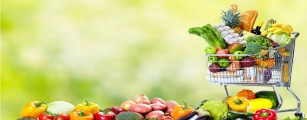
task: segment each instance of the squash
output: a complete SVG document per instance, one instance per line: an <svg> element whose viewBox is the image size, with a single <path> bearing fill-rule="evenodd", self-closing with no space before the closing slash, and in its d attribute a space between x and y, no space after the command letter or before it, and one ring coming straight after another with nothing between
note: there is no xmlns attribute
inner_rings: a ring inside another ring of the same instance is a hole
<svg viewBox="0 0 307 120"><path fill-rule="evenodd" d="M268 99L272 102L273 106L272 104L272 109L277 109L280 104L282 104L282 98L280 97L281 99L281 103L278 102L278 99L276 93L273 91L259 91L255 93L255 97L258 98L264 98Z"/></svg>
<svg viewBox="0 0 307 120"><path fill-rule="evenodd" d="M249 100L250 100L255 98L255 94L252 90L244 89L237 93L237 96L247 98Z"/></svg>
<svg viewBox="0 0 307 120"><path fill-rule="evenodd" d="M249 108L248 112L255 112L260 109L264 108L265 109L271 109L273 105L272 101L266 98L257 98L249 100L250 104L250 110Z"/></svg>

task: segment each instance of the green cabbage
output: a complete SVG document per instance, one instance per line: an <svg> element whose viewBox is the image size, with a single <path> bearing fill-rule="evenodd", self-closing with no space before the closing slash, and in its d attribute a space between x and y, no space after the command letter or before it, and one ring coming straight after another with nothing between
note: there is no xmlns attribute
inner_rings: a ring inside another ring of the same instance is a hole
<svg viewBox="0 0 307 120"><path fill-rule="evenodd" d="M267 37L271 39L275 42L279 44L281 46L287 45L287 44L291 43L291 37L287 34L283 32L282 33L276 34L269 34Z"/></svg>

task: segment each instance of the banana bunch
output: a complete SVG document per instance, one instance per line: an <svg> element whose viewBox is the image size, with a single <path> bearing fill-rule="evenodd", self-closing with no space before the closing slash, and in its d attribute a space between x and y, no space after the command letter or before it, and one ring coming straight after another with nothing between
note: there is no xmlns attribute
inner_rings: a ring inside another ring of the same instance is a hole
<svg viewBox="0 0 307 120"><path fill-rule="evenodd" d="M292 26L288 24L274 23L276 24L272 24L271 28L269 28L261 33L261 36L265 36L269 33L272 32L274 34L278 34L283 32L289 35L290 36L292 34L293 30Z"/></svg>

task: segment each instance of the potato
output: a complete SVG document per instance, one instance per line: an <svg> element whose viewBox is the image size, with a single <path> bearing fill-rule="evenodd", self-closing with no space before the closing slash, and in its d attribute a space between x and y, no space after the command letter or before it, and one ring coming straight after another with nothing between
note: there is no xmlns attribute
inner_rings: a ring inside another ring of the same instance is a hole
<svg viewBox="0 0 307 120"><path fill-rule="evenodd" d="M170 101L165 102L166 108L166 113L171 113L172 109L177 105L179 105L176 101L172 100L168 100Z"/></svg>
<svg viewBox="0 0 307 120"><path fill-rule="evenodd" d="M152 107L150 105L144 104L134 104L136 105L132 105L129 110L133 112L140 113L141 114L145 114L150 112L151 110L152 112Z"/></svg>
<svg viewBox="0 0 307 120"><path fill-rule="evenodd" d="M148 100L142 100L138 103L141 104L147 104L148 105L152 103Z"/></svg>
<svg viewBox="0 0 307 120"><path fill-rule="evenodd" d="M156 97L154 98L152 98L151 102L152 104L157 103L165 104L165 101L163 99Z"/></svg>
<svg viewBox="0 0 307 120"><path fill-rule="evenodd" d="M146 114L145 118L153 118L160 119L164 116L164 112L159 110L154 110L156 111L152 111L147 114Z"/></svg>
<svg viewBox="0 0 307 120"><path fill-rule="evenodd" d="M153 103L155 104L150 104L150 106L151 106L153 110L159 110L164 111L166 109L166 105L165 104L157 103Z"/></svg>

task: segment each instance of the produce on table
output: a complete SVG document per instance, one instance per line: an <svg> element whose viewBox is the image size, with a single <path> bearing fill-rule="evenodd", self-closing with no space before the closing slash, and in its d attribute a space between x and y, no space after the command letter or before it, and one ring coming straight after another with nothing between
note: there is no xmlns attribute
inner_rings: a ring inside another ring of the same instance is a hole
<svg viewBox="0 0 307 120"><path fill-rule="evenodd" d="M278 102L278 98L275 92L273 91L259 91L255 93L256 98L264 98L269 99L272 103L272 109L277 109L281 103Z"/></svg>
<svg viewBox="0 0 307 120"><path fill-rule="evenodd" d="M145 118L151 118L152 119L153 118L160 119L164 116L164 112L160 110L156 110L152 111L147 114L146 114Z"/></svg>
<svg viewBox="0 0 307 120"><path fill-rule="evenodd" d="M257 110L254 115L254 120L277 120L277 115L275 111L267 109L259 109L261 110Z"/></svg>
<svg viewBox="0 0 307 120"><path fill-rule="evenodd" d="M201 37L211 46L218 46L224 49L228 48L227 47L227 43L224 40L220 33L219 34L218 30L212 27L211 24L206 24L205 26L201 27L194 27L189 29L188 31L190 34L194 34Z"/></svg>
<svg viewBox="0 0 307 120"><path fill-rule="evenodd" d="M38 120L53 120L54 118L55 117L51 114L46 112L41 113L38 117Z"/></svg>
<svg viewBox="0 0 307 120"><path fill-rule="evenodd" d="M253 120L254 113L248 112L243 112L229 111L227 114L226 120Z"/></svg>
<svg viewBox="0 0 307 120"><path fill-rule="evenodd" d="M115 120L141 120L144 118L138 114L134 112L121 112L120 114L116 115L116 116Z"/></svg>
<svg viewBox="0 0 307 120"><path fill-rule="evenodd" d="M94 114L99 112L99 105L92 102L87 101L89 100L84 100L82 103L77 105L75 109L76 110L81 110L86 112L90 112L90 113Z"/></svg>
<svg viewBox="0 0 307 120"><path fill-rule="evenodd" d="M203 111L207 113L202 113L203 115L202 116L198 113L200 112L194 111L192 112L187 115L184 116L179 118L179 119L176 120L209 120L210 118L210 113L208 111L204 110Z"/></svg>
<svg viewBox="0 0 307 120"><path fill-rule="evenodd" d="M246 89L244 89L238 92L237 93L238 98L239 97L243 97L248 99L249 100L254 99L255 98L255 94L252 90Z"/></svg>
<svg viewBox="0 0 307 120"><path fill-rule="evenodd" d="M149 100L149 99L146 95L142 94L137 94L139 95L134 96L133 101L136 103L138 103L142 100Z"/></svg>
<svg viewBox="0 0 307 120"><path fill-rule="evenodd" d="M68 114L57 114L59 115L55 115L54 120L70 120L70 115Z"/></svg>
<svg viewBox="0 0 307 120"><path fill-rule="evenodd" d="M152 98L151 101L152 104L158 103L163 104L165 104L165 101L163 99L156 97L154 98Z"/></svg>
<svg viewBox="0 0 307 120"><path fill-rule="evenodd" d="M73 104L63 101L54 101L47 104L48 107L47 110L49 113L58 114L65 114L69 115L71 112L75 110L75 106Z"/></svg>
<svg viewBox="0 0 307 120"><path fill-rule="evenodd" d="M244 112L248 111L248 110L250 106L249 100L244 97L232 96L227 100L227 102L228 104L231 109L238 112Z"/></svg>
<svg viewBox="0 0 307 120"><path fill-rule="evenodd" d="M217 52L216 48L212 46L209 46L205 48L205 52L208 54L215 54Z"/></svg>
<svg viewBox="0 0 307 120"><path fill-rule="evenodd" d="M204 109L208 111L210 114L210 118L212 118L214 120L221 120L219 119L224 118L227 116L228 110L229 112L228 106L227 104L222 102L223 101L219 101L211 99L212 100L205 100L201 101L201 102L198 108L196 108L196 110L197 112L200 108L200 110L204 110Z"/></svg>
<svg viewBox="0 0 307 120"><path fill-rule="evenodd" d="M166 107L166 111L164 112L168 113L172 113L171 112L176 105L180 105L176 102L177 101L171 100L165 102Z"/></svg>
<svg viewBox="0 0 307 120"><path fill-rule="evenodd" d="M142 114L146 114L153 110L151 106L146 104L136 104L132 105L129 109L129 111L130 111Z"/></svg>
<svg viewBox="0 0 307 120"><path fill-rule="evenodd" d="M267 109L271 109L273 105L273 103L271 102L272 101L266 98L255 98L250 100L249 99L250 105L250 109L247 111L251 112L255 112L260 109L263 108Z"/></svg>
<svg viewBox="0 0 307 120"><path fill-rule="evenodd" d="M87 111L77 110L70 113L70 119L73 120L94 120L94 117L92 113Z"/></svg>
<svg viewBox="0 0 307 120"><path fill-rule="evenodd" d="M107 109L103 110L98 110L100 111L94 114L94 119L97 120L115 120L116 114L111 111L111 109Z"/></svg>
<svg viewBox="0 0 307 120"><path fill-rule="evenodd" d="M44 113L47 109L47 106L45 102L39 101L33 101L28 103L22 108L22 109L20 113L21 117L28 117L37 118L40 114Z"/></svg>
<svg viewBox="0 0 307 120"><path fill-rule="evenodd" d="M184 100L183 104L184 103L183 105L177 105L175 106L170 114L172 118L176 120L177 119L184 116L189 114L190 113L194 111L194 109L192 107L188 106L186 102Z"/></svg>
<svg viewBox="0 0 307 120"><path fill-rule="evenodd" d="M120 106L123 110L128 111L129 110L131 106L136 104L134 101L129 99L129 100L124 101Z"/></svg>

